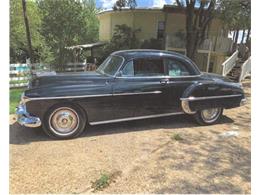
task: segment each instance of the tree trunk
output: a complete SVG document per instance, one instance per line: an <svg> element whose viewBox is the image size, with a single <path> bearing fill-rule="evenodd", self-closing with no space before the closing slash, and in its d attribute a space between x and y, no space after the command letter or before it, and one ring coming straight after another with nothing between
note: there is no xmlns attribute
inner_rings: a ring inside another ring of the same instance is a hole
<svg viewBox="0 0 260 195"><path fill-rule="evenodd" d="M206 33L211 22L213 17L212 18L212 14L214 11L215 2L214 0L210 1L210 5L206 6L206 1L201 1L200 3L200 7L197 9L195 5L197 1L195 0L186 0L186 7L180 0L176 0L177 3L179 7L186 10L186 53L188 57L195 61L197 50L199 46L205 39ZM207 7L206 9L204 8Z"/></svg>
<svg viewBox="0 0 260 195"><path fill-rule="evenodd" d="M33 56L33 53L31 41L31 36L30 32L29 23L27 16L26 7L26 0L22 0L22 4L23 12L24 19L26 31L27 40L28 46L28 50L31 64L32 63L34 62Z"/></svg>
<svg viewBox="0 0 260 195"><path fill-rule="evenodd" d="M186 54L190 59L195 60L195 54L194 50L196 49L194 44L195 42L195 36L194 36L196 32L193 31L193 24L194 9L191 5L187 5L186 12Z"/></svg>
<svg viewBox="0 0 260 195"><path fill-rule="evenodd" d="M240 44L243 44L243 42L245 35L245 29L243 29L242 39L241 40Z"/></svg>
<svg viewBox="0 0 260 195"><path fill-rule="evenodd" d="M235 51L237 48L237 44L239 32L239 29L237 29L236 32L236 34L234 42L232 51Z"/></svg>
<svg viewBox="0 0 260 195"><path fill-rule="evenodd" d="M247 43L248 43L251 31L251 28L249 28L247 33L246 42Z"/></svg>
<svg viewBox="0 0 260 195"><path fill-rule="evenodd" d="M235 40L236 32L238 31L233 31L233 40L232 38L233 42Z"/></svg>

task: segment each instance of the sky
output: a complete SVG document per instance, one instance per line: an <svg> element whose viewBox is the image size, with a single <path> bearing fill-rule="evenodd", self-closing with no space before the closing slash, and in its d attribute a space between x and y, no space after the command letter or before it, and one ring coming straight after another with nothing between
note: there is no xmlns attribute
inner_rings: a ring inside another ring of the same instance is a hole
<svg viewBox="0 0 260 195"><path fill-rule="evenodd" d="M157 7L162 8L164 4L173 4L174 0L136 0L137 4L137 7ZM96 0L96 7L98 8L107 9L111 9L116 1L117 0Z"/></svg>

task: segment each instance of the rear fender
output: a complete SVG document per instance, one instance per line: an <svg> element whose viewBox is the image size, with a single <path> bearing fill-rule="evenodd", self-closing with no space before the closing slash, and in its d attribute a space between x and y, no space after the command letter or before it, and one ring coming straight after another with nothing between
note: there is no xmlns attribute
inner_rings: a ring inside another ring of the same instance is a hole
<svg viewBox="0 0 260 195"><path fill-rule="evenodd" d="M207 81L205 82L201 81L203 82L198 82L193 84L186 89L183 94L181 98L181 103L183 111L188 114L193 114L200 110L212 108L219 108L217 107L226 108L232 108L240 106L241 101L244 99L244 94L242 89L237 85L233 83L234 84L221 83L217 83L213 81Z"/></svg>

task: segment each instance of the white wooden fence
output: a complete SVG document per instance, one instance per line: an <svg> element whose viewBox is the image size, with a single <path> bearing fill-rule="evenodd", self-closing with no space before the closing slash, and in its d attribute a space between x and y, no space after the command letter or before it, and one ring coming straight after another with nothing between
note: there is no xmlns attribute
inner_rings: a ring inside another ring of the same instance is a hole
<svg viewBox="0 0 260 195"><path fill-rule="evenodd" d="M222 68L222 75L225 76L229 73L236 64L237 58L238 60L238 55L239 51L238 50L234 52L231 57L229 57L224 63L223 61Z"/></svg>
<svg viewBox="0 0 260 195"><path fill-rule="evenodd" d="M24 87L28 86L29 74L30 69L28 65L26 64L10 64L9 80L9 84L10 88L13 88Z"/></svg>
<svg viewBox="0 0 260 195"><path fill-rule="evenodd" d="M10 88L26 87L28 84L30 76L30 66L27 64L10 64L9 80L9 84ZM68 63L65 65L65 69L64 72L75 72L92 71L96 69L96 68L95 64L88 63L84 63L78 62L80 63ZM37 73L42 74L46 73L47 70L48 74L50 74L51 68L50 70L50 65L42 64L31 64L35 67L35 71L37 75L39 75Z"/></svg>
<svg viewBox="0 0 260 195"><path fill-rule="evenodd" d="M251 74L251 57L249 57L243 64L241 68L241 72L240 76L239 81L240 82L244 79Z"/></svg>

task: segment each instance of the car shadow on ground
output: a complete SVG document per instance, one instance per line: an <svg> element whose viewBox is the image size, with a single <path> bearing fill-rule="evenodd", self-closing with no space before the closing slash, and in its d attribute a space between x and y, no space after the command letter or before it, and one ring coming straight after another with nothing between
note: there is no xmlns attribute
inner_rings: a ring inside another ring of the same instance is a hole
<svg viewBox="0 0 260 195"><path fill-rule="evenodd" d="M160 118L148 119L132 121L116 123L107 124L91 126L87 125L86 129L80 137L92 137L105 135L112 134L126 133L136 131L142 131L164 129L175 129L190 128L198 126L190 116L186 115L180 115L178 116L164 117ZM32 142L45 141L57 141L49 137L44 133L41 127L37 128L29 128L20 126L16 121L14 124L10 125L10 138L9 143L18 145L21 144L28 144ZM219 124L233 123L234 121L230 118L224 115L218 123Z"/></svg>

